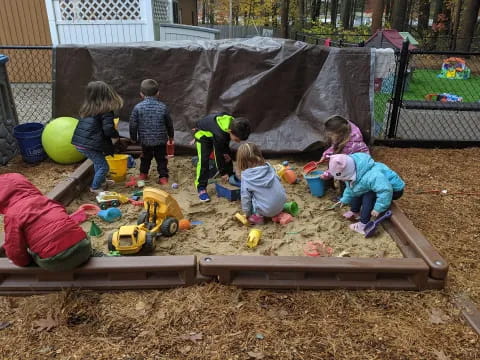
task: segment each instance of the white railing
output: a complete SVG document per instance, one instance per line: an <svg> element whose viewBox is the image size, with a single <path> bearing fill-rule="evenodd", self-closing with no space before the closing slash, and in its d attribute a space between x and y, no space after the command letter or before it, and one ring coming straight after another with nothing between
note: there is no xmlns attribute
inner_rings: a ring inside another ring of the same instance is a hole
<svg viewBox="0 0 480 360"><path fill-rule="evenodd" d="M51 35L53 44L89 44L135 42L159 40L158 27L160 23L173 22L172 0L45 0L48 14Z"/></svg>

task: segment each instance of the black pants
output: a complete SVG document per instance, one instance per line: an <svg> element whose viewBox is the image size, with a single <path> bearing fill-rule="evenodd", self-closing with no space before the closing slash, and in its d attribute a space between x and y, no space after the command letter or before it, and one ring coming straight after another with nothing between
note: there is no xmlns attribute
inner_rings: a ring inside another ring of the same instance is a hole
<svg viewBox="0 0 480 360"><path fill-rule="evenodd" d="M213 149L214 153L217 167L221 175L226 174L231 175L234 173L233 168L233 160L227 161L224 160L224 154L218 149L214 147L213 139L205 136L201 137L202 138L196 140L196 144L198 159L195 184L197 188L197 190L202 189L206 189L208 183L209 175L209 157Z"/></svg>
<svg viewBox="0 0 480 360"><path fill-rule="evenodd" d="M360 219L361 223L366 224L370 221L371 215L371 211L373 210L376 200L376 192L370 191L360 196L352 198L350 203L352 212L360 212ZM396 200L400 198L403 194L403 190L398 191L394 191L393 194L392 200Z"/></svg>
<svg viewBox="0 0 480 360"><path fill-rule="evenodd" d="M164 144L154 146L142 146L142 154L140 166L140 173L147 174L149 173L151 162L154 156L157 163L157 170L160 178L164 177L168 178L168 170L167 166L168 164L168 160L166 156L166 145Z"/></svg>

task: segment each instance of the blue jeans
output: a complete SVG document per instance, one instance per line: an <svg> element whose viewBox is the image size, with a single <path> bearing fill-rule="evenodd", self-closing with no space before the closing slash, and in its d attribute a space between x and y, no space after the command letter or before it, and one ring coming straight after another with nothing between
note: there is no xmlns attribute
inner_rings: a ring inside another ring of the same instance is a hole
<svg viewBox="0 0 480 360"><path fill-rule="evenodd" d="M106 179L106 176L109 172L109 167L107 162L103 153L101 152L90 150L77 148L78 151L84 155L93 162L94 170L94 177L91 186L91 188L95 190L99 189Z"/></svg>
<svg viewBox="0 0 480 360"><path fill-rule="evenodd" d="M366 224L370 221L371 215L371 211L373 210L376 200L376 192L370 191L360 196L352 198L350 203L352 212L360 212L360 223ZM392 200L396 200L400 198L403 194L403 190L398 191L394 191L393 194Z"/></svg>

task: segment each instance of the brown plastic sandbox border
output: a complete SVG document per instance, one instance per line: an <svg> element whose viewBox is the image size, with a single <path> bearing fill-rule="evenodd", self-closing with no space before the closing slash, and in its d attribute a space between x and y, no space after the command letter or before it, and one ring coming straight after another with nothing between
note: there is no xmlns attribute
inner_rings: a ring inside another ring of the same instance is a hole
<svg viewBox="0 0 480 360"><path fill-rule="evenodd" d="M448 264L419 231L395 203L392 207L393 217L383 225L402 251L404 258L395 259L383 258L317 258L290 256L203 256L199 260L194 256L141 256L92 258L87 264L71 272L61 273L51 273L35 267L22 268L14 266L5 259L0 259L0 295L23 295L56 291L68 288L76 288L102 290L139 289L157 289L191 285L215 280L223 284L249 288L300 289L381 289L410 290L441 289L445 285L448 269ZM92 161L86 160L70 175L46 195L66 206L89 184L93 175Z"/></svg>

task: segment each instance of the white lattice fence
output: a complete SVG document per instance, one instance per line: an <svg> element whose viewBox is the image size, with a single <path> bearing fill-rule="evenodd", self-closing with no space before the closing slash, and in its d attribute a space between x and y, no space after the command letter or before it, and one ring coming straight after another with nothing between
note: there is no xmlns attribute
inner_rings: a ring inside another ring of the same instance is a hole
<svg viewBox="0 0 480 360"><path fill-rule="evenodd" d="M108 20L141 20L140 0L59 0L59 7L62 21L72 21L85 20L89 21Z"/></svg>
<svg viewBox="0 0 480 360"><path fill-rule="evenodd" d="M169 2L165 0L153 0L152 5L154 22L161 23L167 23L171 22L170 13L170 9Z"/></svg>
<svg viewBox="0 0 480 360"><path fill-rule="evenodd" d="M48 14L53 44L80 44L113 43L150 41L159 39L159 23L169 23L173 21L172 0L45 0Z"/></svg>

